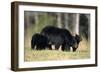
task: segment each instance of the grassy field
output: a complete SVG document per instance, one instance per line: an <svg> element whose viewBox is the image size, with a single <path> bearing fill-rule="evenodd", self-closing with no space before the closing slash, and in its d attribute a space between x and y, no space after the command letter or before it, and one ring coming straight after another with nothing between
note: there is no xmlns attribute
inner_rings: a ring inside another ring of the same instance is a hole
<svg viewBox="0 0 100 73"><path fill-rule="evenodd" d="M48 50L44 50L38 51L34 50L26 49L27 53L25 53L25 61L41 61L54 60L61 60L74 59L85 59L91 57L89 55L89 51L84 51L70 52L64 52L60 51Z"/></svg>
<svg viewBox="0 0 100 73"><path fill-rule="evenodd" d="M31 48L25 48L25 56L24 60L27 61L31 62L32 61L46 61L50 60L48 61L55 60L63 60L76 59L85 59L90 58L90 53L89 44L90 43L86 42L85 38L81 43L80 41L80 44L76 52L71 52L73 51L69 52L56 50L38 50L40 51L36 50L32 50Z"/></svg>

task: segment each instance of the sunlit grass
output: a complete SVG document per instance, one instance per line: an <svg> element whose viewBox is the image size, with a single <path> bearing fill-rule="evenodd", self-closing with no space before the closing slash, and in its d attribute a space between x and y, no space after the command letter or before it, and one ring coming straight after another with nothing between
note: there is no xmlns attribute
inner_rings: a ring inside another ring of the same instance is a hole
<svg viewBox="0 0 100 73"><path fill-rule="evenodd" d="M82 50L78 50L75 52L68 52L64 51L52 50L38 50L40 51L36 50L31 50L30 48L26 48L25 51L25 61L41 61L54 60L67 60L71 59L69 60L74 59L85 59L90 58L90 51L88 50L84 50L80 51Z"/></svg>

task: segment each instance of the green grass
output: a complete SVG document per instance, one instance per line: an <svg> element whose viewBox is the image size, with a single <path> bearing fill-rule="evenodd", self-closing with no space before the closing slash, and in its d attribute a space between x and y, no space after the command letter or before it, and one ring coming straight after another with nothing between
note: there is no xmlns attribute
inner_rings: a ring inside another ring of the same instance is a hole
<svg viewBox="0 0 100 73"><path fill-rule="evenodd" d="M48 61L55 60L62 60L75 59L83 59L90 58L90 55L89 50L84 51L86 50L81 51L71 52L62 51L54 50L32 50L29 48L25 48L25 56L24 60L27 61L46 61L50 60Z"/></svg>

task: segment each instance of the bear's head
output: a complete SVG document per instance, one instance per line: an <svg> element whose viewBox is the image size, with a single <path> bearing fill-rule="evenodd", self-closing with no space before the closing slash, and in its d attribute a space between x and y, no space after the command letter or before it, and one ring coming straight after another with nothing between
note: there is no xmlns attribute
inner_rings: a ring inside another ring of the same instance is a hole
<svg viewBox="0 0 100 73"><path fill-rule="evenodd" d="M82 41L82 40L81 36L76 34L77 35L73 36L73 40L74 42L72 46L73 50L73 52L76 51L77 47L78 48L80 41Z"/></svg>

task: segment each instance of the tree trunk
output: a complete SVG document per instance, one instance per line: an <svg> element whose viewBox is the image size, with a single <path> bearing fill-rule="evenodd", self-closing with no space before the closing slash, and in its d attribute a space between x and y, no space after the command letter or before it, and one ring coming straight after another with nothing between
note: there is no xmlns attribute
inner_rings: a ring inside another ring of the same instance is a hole
<svg viewBox="0 0 100 73"><path fill-rule="evenodd" d="M72 27L73 25L72 31L73 35L78 34L79 34L79 14L77 12L76 14L72 14Z"/></svg>
<svg viewBox="0 0 100 73"><path fill-rule="evenodd" d="M62 27L61 20L61 13L57 13L57 25L60 29Z"/></svg>
<svg viewBox="0 0 100 73"><path fill-rule="evenodd" d="M38 21L39 23L38 18L38 13L36 12L34 13L35 17L34 16L35 20L35 28L37 32L38 30Z"/></svg>
<svg viewBox="0 0 100 73"><path fill-rule="evenodd" d="M35 12L35 24L38 24L38 14L39 13Z"/></svg>
<svg viewBox="0 0 100 73"><path fill-rule="evenodd" d="M29 24L29 18L30 14L31 13L27 12L25 14L25 28L27 28Z"/></svg>
<svg viewBox="0 0 100 73"><path fill-rule="evenodd" d="M64 28L69 29L69 25L68 27L69 21L68 23L69 17L67 12L65 15L64 13Z"/></svg>

